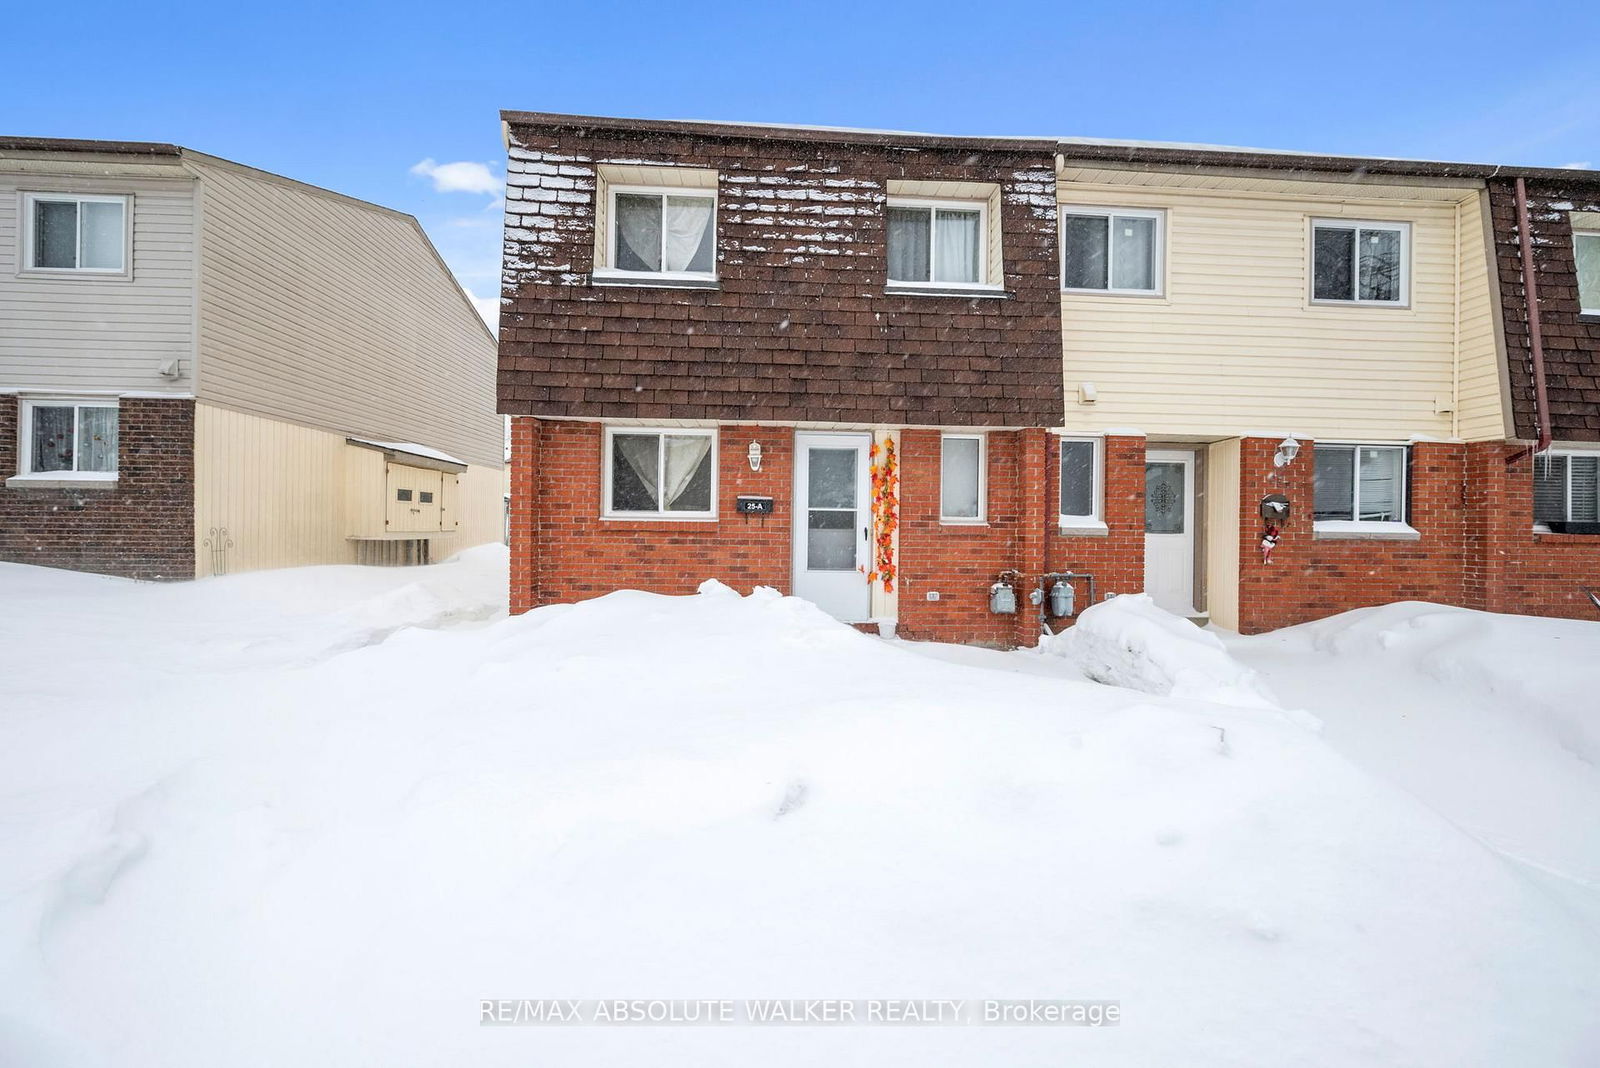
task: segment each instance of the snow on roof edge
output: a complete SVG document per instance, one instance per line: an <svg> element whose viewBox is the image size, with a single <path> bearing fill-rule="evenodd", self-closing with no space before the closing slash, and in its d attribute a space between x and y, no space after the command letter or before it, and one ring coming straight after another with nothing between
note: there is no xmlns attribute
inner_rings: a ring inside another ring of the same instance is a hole
<svg viewBox="0 0 1600 1068"><path fill-rule="evenodd" d="M353 436L347 436L347 442L363 445L388 451L399 452L463 466L470 466L467 462L436 449L416 443L402 442L385 442Z"/></svg>

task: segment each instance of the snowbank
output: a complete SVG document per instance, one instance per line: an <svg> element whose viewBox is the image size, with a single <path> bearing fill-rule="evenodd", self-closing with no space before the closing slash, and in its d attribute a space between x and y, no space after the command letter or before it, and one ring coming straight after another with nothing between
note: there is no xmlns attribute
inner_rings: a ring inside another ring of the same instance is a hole
<svg viewBox="0 0 1600 1068"><path fill-rule="evenodd" d="M1086 608L1071 628L1042 642L1045 652L1070 659L1091 680L1153 694L1254 708L1276 709L1279 705L1257 673L1234 660L1217 636L1156 606L1147 594L1121 596Z"/></svg>
<svg viewBox="0 0 1600 1068"><path fill-rule="evenodd" d="M1564 748L1591 765L1600 765L1600 622L1511 616L1418 602L1403 602L1351 612L1278 633L1284 642L1301 644L1321 653L1353 659L1380 651L1390 662L1402 662L1427 679L1485 693L1500 706L1526 718L1529 727L1547 734Z"/></svg>
<svg viewBox="0 0 1600 1068"><path fill-rule="evenodd" d="M1600 950L1592 933L1473 840L1407 795L1359 771L1312 734L1252 709L1208 708L1094 684L942 662L905 653L768 590L744 598L719 585L680 599L629 592L485 622L468 560L419 570L325 569L162 587L0 567L0 639L9 669L0 678L0 1062L35 1065L500 1064L558 1063L1402 1065L1594 1062ZM816 997L1082 997L1120 1000L1126 1021L1116 1029L1002 1028L477 1028L479 998ZM1255 693L1196 643L1184 656L1158 652L1176 690ZM1156 623L1125 604L1093 618L1154 650Z"/></svg>

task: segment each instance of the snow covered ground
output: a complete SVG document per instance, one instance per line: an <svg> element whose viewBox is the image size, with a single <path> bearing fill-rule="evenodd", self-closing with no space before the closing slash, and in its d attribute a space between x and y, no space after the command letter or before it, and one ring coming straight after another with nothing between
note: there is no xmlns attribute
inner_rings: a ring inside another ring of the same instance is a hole
<svg viewBox="0 0 1600 1068"><path fill-rule="evenodd" d="M1594 786L1592 719L1566 707L1594 695L1600 626L1429 614L1405 606L1263 637L1174 648L1130 605L1105 613L1096 652L1004 654L884 641L859 634L795 600L710 587L694 598L625 593L503 618L504 551L492 546L426 569L316 568L157 586L0 564L0 1065L800 1064L1577 1065L1600 1060L1600 933L1581 903L1595 872L1594 813L1559 812ZM478 1002L490 998L1034 997L1119 1000L1117 1028L480 1028ZM1157 691L1182 676L1181 698L1093 682L1117 658L1115 633L1145 642L1135 659L1167 666L1119 678ZM1503 788L1522 814L1460 808L1473 790L1458 774ZM1482 691L1464 732L1447 731L1450 701ZM1558 659L1564 680L1508 689ZM1429 767L1427 749L1454 743L1453 765ZM1555 658L1547 629L1576 651ZM1544 778L1550 795L1515 788ZM1539 837L1522 820L1557 823ZM1500 655L1496 630L1519 643Z"/></svg>

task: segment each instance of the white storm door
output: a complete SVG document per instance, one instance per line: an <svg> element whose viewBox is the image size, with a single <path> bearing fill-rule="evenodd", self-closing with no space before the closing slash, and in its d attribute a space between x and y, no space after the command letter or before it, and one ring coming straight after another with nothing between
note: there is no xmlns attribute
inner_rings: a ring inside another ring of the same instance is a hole
<svg viewBox="0 0 1600 1068"><path fill-rule="evenodd" d="M823 434L797 433L794 533L794 595L812 601L829 614L846 622L866 621L870 616L870 587L865 576L869 569L870 529L868 458L871 434Z"/></svg>
<svg viewBox="0 0 1600 1068"><path fill-rule="evenodd" d="M1190 618L1197 614L1194 595L1195 561L1194 512L1194 453L1187 451L1148 451L1146 461L1145 523L1145 590L1160 608Z"/></svg>

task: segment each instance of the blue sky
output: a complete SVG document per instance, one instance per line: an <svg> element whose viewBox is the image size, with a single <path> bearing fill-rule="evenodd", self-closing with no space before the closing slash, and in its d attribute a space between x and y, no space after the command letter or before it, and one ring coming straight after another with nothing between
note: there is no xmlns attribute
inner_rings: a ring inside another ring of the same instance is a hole
<svg viewBox="0 0 1600 1068"><path fill-rule="evenodd" d="M1334 3L1309 13L1293 3L1199 4L863 2L564 3L204 5L86 2L62 10L24 4L8 12L8 85L0 104L0 134L173 141L417 214L467 288L484 298L497 290L499 211L493 191L449 190L469 169L446 170L438 182L414 169L421 161L476 162L502 174L499 108L670 118L708 118L874 127L966 134L1057 134L1190 141L1350 153L1562 166L1600 162L1600 3Z"/></svg>

